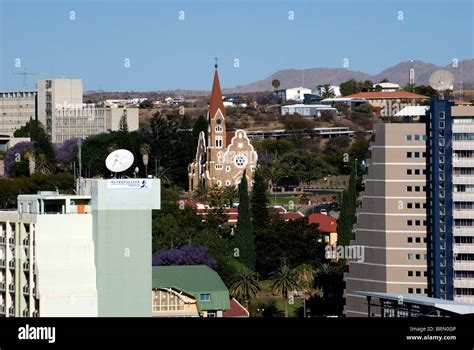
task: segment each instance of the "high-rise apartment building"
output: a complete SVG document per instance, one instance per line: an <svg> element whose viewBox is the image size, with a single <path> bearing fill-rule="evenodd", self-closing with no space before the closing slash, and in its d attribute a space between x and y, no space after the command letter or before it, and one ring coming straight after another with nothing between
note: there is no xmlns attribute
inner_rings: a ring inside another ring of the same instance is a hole
<svg viewBox="0 0 474 350"><path fill-rule="evenodd" d="M448 100L434 98L431 102L429 111L423 123L378 124L375 131L375 142L372 146L372 158L365 181L365 192L361 193L362 205L358 212L358 220L355 231L356 236L352 244L365 246L364 262L349 261L349 271L346 275L346 301L345 312L347 316L366 316L367 310L365 298L354 292L361 291L389 293L401 295L419 294L441 299L474 303L474 106L455 106Z"/></svg>
<svg viewBox="0 0 474 350"><path fill-rule="evenodd" d="M417 123L401 124L377 124L375 131L375 142L371 145L372 157L369 163L368 174L365 179L365 191L361 194L362 204L357 213L358 217L353 244L364 248L363 261L349 261L349 273L345 275L346 284L346 303L345 312L347 316L367 316L367 310L364 297L354 294L354 291L371 291L387 293L427 295L427 291L426 210L426 142L425 125Z"/></svg>
<svg viewBox="0 0 474 350"><path fill-rule="evenodd" d="M160 208L160 181L156 179L111 179L107 180L86 180L81 195L64 195L53 192L41 192L36 195L19 195L17 211L0 211L0 317L37 317L151 316L151 295L152 287L151 258L151 210Z"/></svg>

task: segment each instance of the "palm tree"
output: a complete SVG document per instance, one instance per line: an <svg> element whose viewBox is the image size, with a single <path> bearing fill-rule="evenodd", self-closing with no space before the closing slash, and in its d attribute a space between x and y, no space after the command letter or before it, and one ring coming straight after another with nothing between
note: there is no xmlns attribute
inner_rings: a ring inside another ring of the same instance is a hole
<svg viewBox="0 0 474 350"><path fill-rule="evenodd" d="M328 84L325 84L321 89L321 97L325 99L328 98L333 98L335 97L335 93L333 88Z"/></svg>
<svg viewBox="0 0 474 350"><path fill-rule="evenodd" d="M275 91L279 89L278 88L280 87L280 81L277 79L273 79L271 83L273 88L274 88Z"/></svg>
<svg viewBox="0 0 474 350"><path fill-rule="evenodd" d="M49 163L44 153L39 153L37 158L36 161L36 170L42 174L49 174L53 172Z"/></svg>
<svg viewBox="0 0 474 350"><path fill-rule="evenodd" d="M249 300L255 297L260 289L258 284L257 277L256 273L244 266L238 272L231 282L230 291L232 296L237 296L242 297L244 306L248 311L249 305Z"/></svg>
<svg viewBox="0 0 474 350"><path fill-rule="evenodd" d="M288 298L289 292L296 290L298 287L298 275L296 271L291 269L287 264L283 264L274 272L270 274L271 286L272 290L282 296L284 300L285 313L285 317L288 317Z"/></svg>
<svg viewBox="0 0 474 350"><path fill-rule="evenodd" d="M149 160L150 146L147 144L142 144L140 148L140 152L142 155L143 165L144 163L146 173L146 177L148 177L147 168Z"/></svg>
<svg viewBox="0 0 474 350"><path fill-rule="evenodd" d="M271 166L266 167L265 172L264 170L266 178L270 181L270 188L273 188L273 186L275 183L275 182L280 175L281 174L281 170L278 166L274 165L269 165Z"/></svg>
<svg viewBox="0 0 474 350"><path fill-rule="evenodd" d="M156 177L159 178L164 185L170 185L172 181L171 182L171 178L169 174L169 168L159 167L156 172Z"/></svg>
<svg viewBox="0 0 474 350"><path fill-rule="evenodd" d="M224 198L229 201L231 208L233 205L233 199L238 196L238 190L236 186L228 185L230 186L226 186L223 191Z"/></svg>
<svg viewBox="0 0 474 350"><path fill-rule="evenodd" d="M316 275L327 275L332 273L334 269L333 268L329 263L321 263L317 269L316 270Z"/></svg>

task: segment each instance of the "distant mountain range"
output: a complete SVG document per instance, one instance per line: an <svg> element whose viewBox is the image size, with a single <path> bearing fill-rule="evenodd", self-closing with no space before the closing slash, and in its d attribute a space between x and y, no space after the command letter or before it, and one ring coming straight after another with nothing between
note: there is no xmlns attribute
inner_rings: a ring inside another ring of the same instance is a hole
<svg viewBox="0 0 474 350"><path fill-rule="evenodd" d="M223 89L223 93L243 93L273 91L271 83L275 78L280 81L280 89L303 86L309 88L313 88L317 85L324 84L338 85L343 82L352 79L359 81L370 80L376 83L384 79L388 79L391 83L397 83L403 86L407 85L409 80L409 69L415 68L415 81L416 85L428 85L428 81L430 76L434 71L442 69L448 70L453 73L455 80L454 88L459 89L461 78L461 69L462 71L462 80L464 89L474 89L474 59L466 59L458 62L458 67L453 67L452 63L443 67L433 64L420 61L406 61L386 69L375 75L368 74L363 72L340 68L313 68L300 70L294 69L289 69L278 71L265 79L228 89Z"/></svg>

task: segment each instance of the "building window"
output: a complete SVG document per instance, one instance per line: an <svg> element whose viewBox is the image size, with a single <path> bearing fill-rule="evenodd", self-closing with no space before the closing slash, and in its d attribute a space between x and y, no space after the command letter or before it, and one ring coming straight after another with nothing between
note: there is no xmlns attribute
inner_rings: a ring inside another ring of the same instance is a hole
<svg viewBox="0 0 474 350"><path fill-rule="evenodd" d="M415 141L419 141L420 139L420 135L415 135Z"/></svg>
<svg viewBox="0 0 474 350"><path fill-rule="evenodd" d="M207 293L205 294L200 294L199 300L202 301L211 301L211 294Z"/></svg>
<svg viewBox="0 0 474 350"><path fill-rule="evenodd" d="M223 130L222 126L218 125L215 129L216 132L221 133Z"/></svg>
<svg viewBox="0 0 474 350"><path fill-rule="evenodd" d="M218 170L222 170L223 169L223 165L221 164L215 164L215 169Z"/></svg>
<svg viewBox="0 0 474 350"><path fill-rule="evenodd" d="M420 237L416 237L415 242L417 243L421 243L421 238Z"/></svg>
<svg viewBox="0 0 474 350"><path fill-rule="evenodd" d="M406 139L407 141L411 141L412 139L412 135L406 135Z"/></svg>
<svg viewBox="0 0 474 350"><path fill-rule="evenodd" d="M231 181L230 180L226 180L225 184L227 185L225 186L230 186L231 185Z"/></svg>
<svg viewBox="0 0 474 350"><path fill-rule="evenodd" d="M413 221L411 220L407 220L407 226L412 226L413 225Z"/></svg>
<svg viewBox="0 0 474 350"><path fill-rule="evenodd" d="M421 271L416 271L415 275L417 276L415 277L421 277Z"/></svg>
<svg viewBox="0 0 474 350"><path fill-rule="evenodd" d="M407 207L408 209L412 209L413 207L413 203L407 203Z"/></svg>
<svg viewBox="0 0 474 350"><path fill-rule="evenodd" d="M414 171L415 175L420 175L420 169L415 169Z"/></svg>
<svg viewBox="0 0 474 350"><path fill-rule="evenodd" d="M416 288L416 294L421 294L421 288Z"/></svg>
<svg viewBox="0 0 474 350"><path fill-rule="evenodd" d="M230 172L231 171L231 167L230 166L226 166L226 172Z"/></svg>
<svg viewBox="0 0 474 350"><path fill-rule="evenodd" d="M408 271L408 275L409 277L413 277L413 271Z"/></svg>
<svg viewBox="0 0 474 350"><path fill-rule="evenodd" d="M407 192L412 192L412 186L407 186Z"/></svg>
<svg viewBox="0 0 474 350"><path fill-rule="evenodd" d="M407 255L407 259L409 260L413 260L413 255L414 254L410 253L408 254Z"/></svg>
<svg viewBox="0 0 474 350"><path fill-rule="evenodd" d="M412 158L412 152L407 152L406 155L407 158Z"/></svg>
<svg viewBox="0 0 474 350"><path fill-rule="evenodd" d="M413 294L413 288L408 288L408 292L409 294Z"/></svg>
<svg viewBox="0 0 474 350"><path fill-rule="evenodd" d="M420 186L415 186L415 192L420 192L421 189Z"/></svg>
<svg viewBox="0 0 474 350"><path fill-rule="evenodd" d="M415 158L419 158L420 156L420 152L415 152L414 154Z"/></svg>
<svg viewBox="0 0 474 350"><path fill-rule="evenodd" d="M413 240L412 237L407 237L407 241L408 243L412 243Z"/></svg>
<svg viewBox="0 0 474 350"><path fill-rule="evenodd" d="M407 169L406 171L407 175L412 175L412 169Z"/></svg>
<svg viewBox="0 0 474 350"><path fill-rule="evenodd" d="M421 260L421 255L420 254L416 254L415 257L416 260Z"/></svg>
<svg viewBox="0 0 474 350"><path fill-rule="evenodd" d="M222 136L217 136L215 142L216 147L217 147L221 148L223 144L222 140Z"/></svg>

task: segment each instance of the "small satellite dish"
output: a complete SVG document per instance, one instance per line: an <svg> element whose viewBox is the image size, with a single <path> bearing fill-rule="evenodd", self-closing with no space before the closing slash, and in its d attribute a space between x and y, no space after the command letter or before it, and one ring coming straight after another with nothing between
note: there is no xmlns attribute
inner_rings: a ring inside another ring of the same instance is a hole
<svg viewBox="0 0 474 350"><path fill-rule="evenodd" d="M432 88L438 91L452 90L453 89L454 77L452 73L446 70L439 70L432 73L429 79L429 83Z"/></svg>
<svg viewBox="0 0 474 350"><path fill-rule="evenodd" d="M122 172L126 170L133 164L134 160L134 155L129 151L124 149L120 149L110 153L107 157L105 163L107 168L112 172Z"/></svg>

